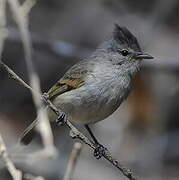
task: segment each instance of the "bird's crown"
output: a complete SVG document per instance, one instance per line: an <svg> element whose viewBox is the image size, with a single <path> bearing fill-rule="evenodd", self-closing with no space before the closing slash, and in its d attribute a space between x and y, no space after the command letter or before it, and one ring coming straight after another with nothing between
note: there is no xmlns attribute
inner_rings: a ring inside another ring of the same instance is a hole
<svg viewBox="0 0 179 180"><path fill-rule="evenodd" d="M120 44L131 48L132 49L137 50L135 51L140 51L140 47L136 37L125 27L120 26L117 24L115 24L115 27L113 33L113 37L116 42Z"/></svg>

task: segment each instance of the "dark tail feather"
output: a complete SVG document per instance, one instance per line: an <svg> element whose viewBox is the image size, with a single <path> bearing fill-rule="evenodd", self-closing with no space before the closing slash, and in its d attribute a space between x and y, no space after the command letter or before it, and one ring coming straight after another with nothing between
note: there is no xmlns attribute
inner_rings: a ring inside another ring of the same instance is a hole
<svg viewBox="0 0 179 180"><path fill-rule="evenodd" d="M21 144L28 145L32 140L36 134L35 127L36 127L38 123L38 119L37 119L33 121L24 131L20 137L19 141L20 143Z"/></svg>

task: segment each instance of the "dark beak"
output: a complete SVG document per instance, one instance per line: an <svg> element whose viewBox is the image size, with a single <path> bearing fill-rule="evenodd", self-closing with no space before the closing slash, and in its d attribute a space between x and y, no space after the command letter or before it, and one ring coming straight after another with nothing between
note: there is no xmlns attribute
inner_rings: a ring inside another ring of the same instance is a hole
<svg viewBox="0 0 179 180"><path fill-rule="evenodd" d="M150 55L145 53L143 53L139 52L141 53L136 53L136 59L140 60L145 59L152 59L154 58Z"/></svg>

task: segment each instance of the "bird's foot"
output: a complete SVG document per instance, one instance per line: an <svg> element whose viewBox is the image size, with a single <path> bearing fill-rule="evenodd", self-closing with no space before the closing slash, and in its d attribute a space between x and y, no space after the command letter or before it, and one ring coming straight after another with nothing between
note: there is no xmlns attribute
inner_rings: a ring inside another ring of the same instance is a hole
<svg viewBox="0 0 179 180"><path fill-rule="evenodd" d="M43 93L43 95L42 95L45 100L49 100L49 94L47 93Z"/></svg>
<svg viewBox="0 0 179 180"><path fill-rule="evenodd" d="M96 148L94 150L94 157L95 155L96 159L100 159L105 153L107 151L107 147L106 149L103 145L100 144L97 144Z"/></svg>
<svg viewBox="0 0 179 180"><path fill-rule="evenodd" d="M64 124L64 123L67 119L67 114L64 112L62 112L60 116L56 119L56 124L59 126Z"/></svg>

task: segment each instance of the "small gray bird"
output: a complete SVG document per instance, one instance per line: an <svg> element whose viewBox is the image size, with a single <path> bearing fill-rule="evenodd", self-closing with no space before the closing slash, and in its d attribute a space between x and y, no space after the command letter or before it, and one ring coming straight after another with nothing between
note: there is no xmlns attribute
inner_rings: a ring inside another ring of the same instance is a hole
<svg viewBox="0 0 179 180"><path fill-rule="evenodd" d="M147 54L142 53L136 37L126 28L116 24L111 39L101 44L93 54L88 58L72 66L65 74L47 93L50 99L57 108L59 108L66 113L69 119L73 122L84 125L97 145L98 148L94 152L96 157L100 159L99 151L104 147L99 144L97 140L94 136L88 125L102 120L106 118L114 112L127 97L131 89L132 80L135 74L140 68L141 59L152 59L153 57ZM39 123L37 118L23 133L20 140L24 144L28 144L32 140L34 133L34 127ZM55 113L48 109L48 113L50 121L54 121L58 118ZM64 113L59 120L60 122L64 117Z"/></svg>

